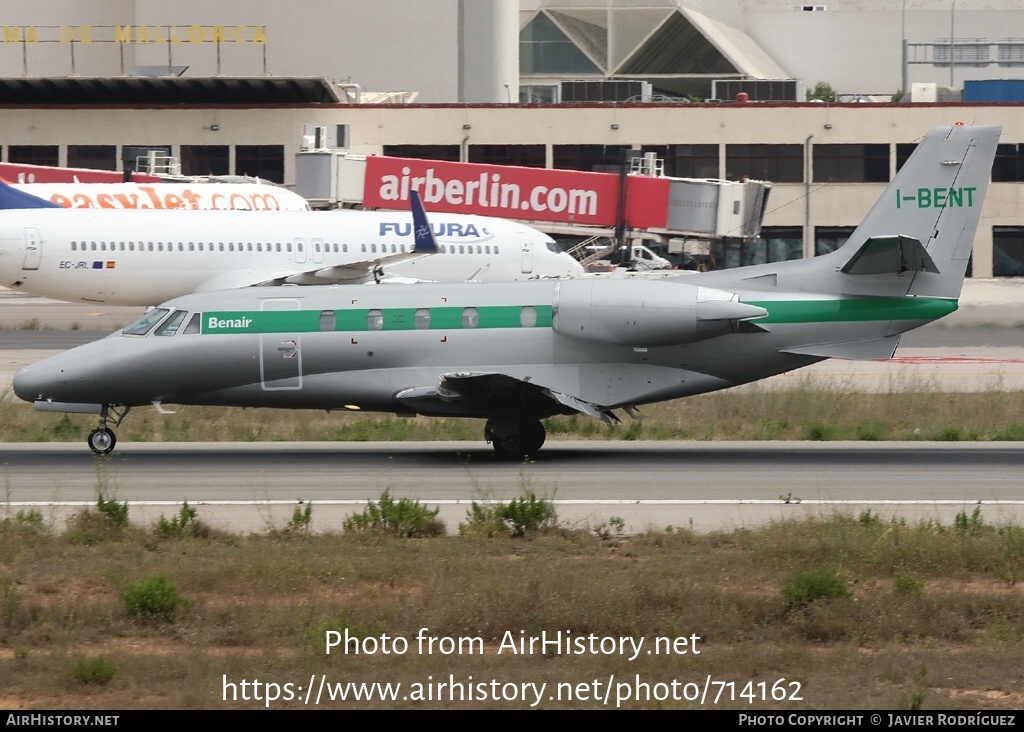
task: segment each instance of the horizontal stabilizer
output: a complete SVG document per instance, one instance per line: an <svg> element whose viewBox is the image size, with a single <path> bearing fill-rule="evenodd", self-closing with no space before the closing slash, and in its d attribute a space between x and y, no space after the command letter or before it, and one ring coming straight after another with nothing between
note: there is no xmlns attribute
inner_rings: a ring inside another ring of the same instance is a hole
<svg viewBox="0 0 1024 732"><path fill-rule="evenodd" d="M834 358L852 360L864 360L887 359L892 358L899 343L900 335L895 335L874 339L810 345L781 349L782 352L800 355L807 355L825 358Z"/></svg>
<svg viewBox="0 0 1024 732"><path fill-rule="evenodd" d="M841 270L845 274L858 275L884 274L922 271L939 274L938 268L919 240L905 236L878 236L867 239Z"/></svg>

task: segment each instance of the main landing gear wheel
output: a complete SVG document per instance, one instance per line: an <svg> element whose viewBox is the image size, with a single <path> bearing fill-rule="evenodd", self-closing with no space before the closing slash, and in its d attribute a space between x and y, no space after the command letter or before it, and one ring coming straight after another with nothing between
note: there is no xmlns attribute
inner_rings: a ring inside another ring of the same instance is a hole
<svg viewBox="0 0 1024 732"><path fill-rule="evenodd" d="M501 457L511 459L521 459L534 456L544 444L546 436L545 430L540 420L525 418L516 418L493 418L488 421L485 427L485 439L492 444L497 454Z"/></svg>
<svg viewBox="0 0 1024 732"><path fill-rule="evenodd" d="M96 455L107 455L113 450L116 444L116 436L114 432L106 427L101 427L92 431L89 435L87 441L90 448Z"/></svg>

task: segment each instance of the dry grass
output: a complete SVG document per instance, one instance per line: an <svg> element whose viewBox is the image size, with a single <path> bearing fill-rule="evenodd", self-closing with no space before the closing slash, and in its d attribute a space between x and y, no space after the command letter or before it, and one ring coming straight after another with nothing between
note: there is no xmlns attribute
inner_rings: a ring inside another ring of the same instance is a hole
<svg viewBox="0 0 1024 732"><path fill-rule="evenodd" d="M622 538L556 528L527 539L449 537L415 540L369 535L277 533L242 536L206 533L205 538L166 539L150 527L129 526L93 544L80 543L31 521L10 519L0 526L0 668L0 707L93 709L257 707L263 703L223 700L222 679L307 684L311 675L325 674L329 682L371 681L411 683L443 679L514 682L581 683L603 680L661 682L734 681L737 696L747 682L799 681L801 702L719 701L718 707L747 709L1020 708L1022 683L1024 527L987 524L981 515L961 516L953 526L882 521L869 513L704 535L681 531ZM517 655L496 653L507 630L519 638L520 631L640 638L699 636L699 654L641 655L634 661L619 655ZM132 619L126 610L122 590L144 577L167 576L189 602L172 622ZM784 589L797 573L825 569L841 579L851 595L787 605ZM380 640L383 634L410 640L408 654L324 654L326 632L332 630ZM415 636L422 627L433 637L481 638L484 654L417 654ZM321 702L331 707L525 707L523 701L452 702ZM86 683L75 674L82 658L105 658L116 671L109 683ZM624 707L692 708L697 702L631 700ZM544 698L541 707L597 707L594 700L554 701ZM299 707L302 701L277 701L273 707Z"/></svg>

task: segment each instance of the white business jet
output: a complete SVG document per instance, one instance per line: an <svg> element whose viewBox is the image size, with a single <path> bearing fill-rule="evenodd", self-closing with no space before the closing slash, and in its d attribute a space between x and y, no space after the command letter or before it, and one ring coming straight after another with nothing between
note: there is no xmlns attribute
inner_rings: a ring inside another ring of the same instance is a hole
<svg viewBox="0 0 1024 732"><path fill-rule="evenodd" d="M415 236L410 212L360 211L267 211L256 214L245 211L212 211L67 209L35 198L37 208L13 208L18 205L32 205L31 197L0 183L0 234L0 287L66 301L101 302L113 305L152 305L183 294L260 285L304 285L372 282L457 281L503 282L580 274L583 268L547 235L520 224L501 219L455 214L434 214L428 228L416 227L423 236ZM5 207L3 197L9 195L21 201Z"/></svg>

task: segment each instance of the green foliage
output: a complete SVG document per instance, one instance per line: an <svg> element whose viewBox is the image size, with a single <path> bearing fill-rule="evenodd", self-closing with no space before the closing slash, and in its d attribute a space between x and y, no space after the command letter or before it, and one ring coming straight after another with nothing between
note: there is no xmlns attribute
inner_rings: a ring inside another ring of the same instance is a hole
<svg viewBox="0 0 1024 732"><path fill-rule="evenodd" d="M621 516L612 516L607 521L603 522L593 529L594 534L599 538L603 540L607 540L611 539L613 535L619 537L624 533L625 521Z"/></svg>
<svg viewBox="0 0 1024 732"><path fill-rule="evenodd" d="M788 608L795 609L807 606L819 600L841 599L850 597L852 594L846 584L833 569L818 569L797 573L788 579L783 588L783 598Z"/></svg>
<svg viewBox="0 0 1024 732"><path fill-rule="evenodd" d="M42 534L47 533L47 528L42 513L36 509L31 509L27 511L23 510L19 510L14 517L8 517L0 521L0 527L24 530L33 533Z"/></svg>
<svg viewBox="0 0 1024 732"><path fill-rule="evenodd" d="M901 89L897 89L891 97L891 103L898 103L902 101L906 94L905 89L899 88Z"/></svg>
<svg viewBox="0 0 1024 732"><path fill-rule="evenodd" d="M901 695L899 707L905 709L912 711L920 710L923 706L927 689L927 669L923 662L921 666L915 674L911 690Z"/></svg>
<svg viewBox="0 0 1024 732"><path fill-rule="evenodd" d="M513 499L507 503L498 502L480 503L474 500L467 512L467 521L459 526L460 535L492 537L503 536L518 537L555 527L557 523L557 514L552 501L540 498L532 491L526 491L523 496Z"/></svg>
<svg viewBox="0 0 1024 732"><path fill-rule="evenodd" d="M208 531L206 526L198 519L197 510L185 501L178 514L169 519L161 515L155 528L157 534L164 538L191 538L205 535Z"/></svg>
<svg viewBox="0 0 1024 732"><path fill-rule="evenodd" d="M918 596L922 595L924 586L922 581L908 574L900 573L893 578L893 591L897 594L905 596Z"/></svg>
<svg viewBox="0 0 1024 732"><path fill-rule="evenodd" d="M838 95L835 89L827 82L817 82L813 88L806 91L806 101L818 100L826 102L836 102L838 99Z"/></svg>
<svg viewBox="0 0 1024 732"><path fill-rule="evenodd" d="M976 506L970 517L963 511L958 512L954 520L954 527L956 532L961 535L977 536L981 534L984 528L984 522L982 518L980 506Z"/></svg>
<svg viewBox="0 0 1024 732"><path fill-rule="evenodd" d="M837 439L838 433L838 429L835 424L818 421L814 421L806 425L803 438L807 440L826 441Z"/></svg>
<svg viewBox="0 0 1024 732"><path fill-rule="evenodd" d="M114 498L108 499L101 493L98 497L97 504L97 508L101 516L105 517L112 525L119 528L125 528L128 524L128 502L120 503Z"/></svg>
<svg viewBox="0 0 1024 732"><path fill-rule="evenodd" d="M116 673L116 664L104 657L93 657L91 658L79 658L74 661L71 667L72 676L81 684L96 685L102 686L108 684L114 677Z"/></svg>
<svg viewBox="0 0 1024 732"><path fill-rule="evenodd" d="M131 617L147 620L169 622L173 621L180 610L187 608L190 603L180 593L176 585L164 575L158 573L128 586L123 593L127 614Z"/></svg>
<svg viewBox="0 0 1024 732"><path fill-rule="evenodd" d="M404 497L396 501L391 498L389 488L382 493L379 501L369 501L364 511L348 517L343 524L345 532L360 533L376 533L407 538L416 538L442 536L447 531L443 521L438 519L439 508L431 510L419 502Z"/></svg>
<svg viewBox="0 0 1024 732"><path fill-rule="evenodd" d="M293 533L308 533L310 529L312 517L312 502L306 503L303 509L299 504L295 508L286 530Z"/></svg>

